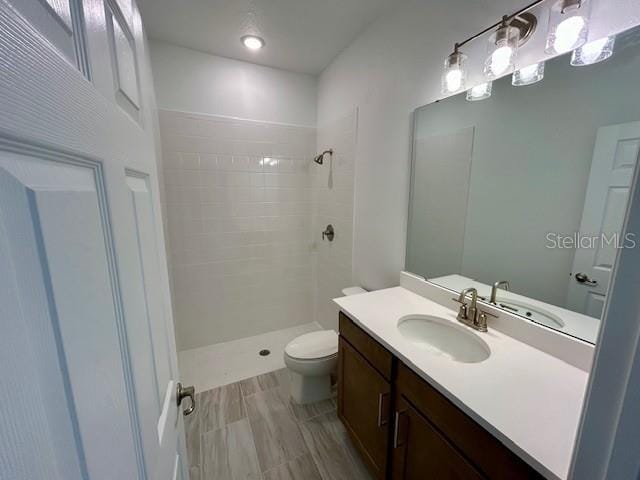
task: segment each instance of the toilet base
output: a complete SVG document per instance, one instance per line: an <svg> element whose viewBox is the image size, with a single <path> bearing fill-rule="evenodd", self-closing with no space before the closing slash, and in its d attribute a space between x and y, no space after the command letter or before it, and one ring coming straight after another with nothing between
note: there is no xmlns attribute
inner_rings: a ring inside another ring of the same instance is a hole
<svg viewBox="0 0 640 480"><path fill-rule="evenodd" d="M302 405L319 402L325 400L330 399L332 395L331 378L329 374L317 376L304 376L290 370L290 377L291 379L290 390L292 398L295 402Z"/></svg>

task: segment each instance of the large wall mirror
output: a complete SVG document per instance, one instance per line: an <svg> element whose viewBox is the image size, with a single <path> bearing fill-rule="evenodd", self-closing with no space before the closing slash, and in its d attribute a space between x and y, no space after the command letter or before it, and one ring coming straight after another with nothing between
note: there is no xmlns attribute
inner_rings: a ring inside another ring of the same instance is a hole
<svg viewBox="0 0 640 480"><path fill-rule="evenodd" d="M492 97L471 103L461 94L417 109L414 116L413 153L406 264L406 270L423 276L432 282L456 291L475 286L482 301L491 302L506 310L589 342L595 342L615 259L620 248L640 247L640 239L620 237L640 148L640 27L617 35L613 57L589 66L570 66L570 54L547 61L543 81L527 86L513 86L511 75L494 82Z"/></svg>

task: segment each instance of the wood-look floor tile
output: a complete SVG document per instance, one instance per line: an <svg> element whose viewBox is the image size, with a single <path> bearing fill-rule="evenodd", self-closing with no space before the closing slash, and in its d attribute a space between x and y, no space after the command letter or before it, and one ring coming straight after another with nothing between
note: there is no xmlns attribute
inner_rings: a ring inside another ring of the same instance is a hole
<svg viewBox="0 0 640 480"><path fill-rule="evenodd" d="M245 397L247 413L252 429L258 457L262 471L265 471L294 459L309 452L307 448L297 423L286 402L282 399L279 390L274 388Z"/></svg>
<svg viewBox="0 0 640 480"><path fill-rule="evenodd" d="M320 402L303 405L298 404L290 398L289 401L289 406L298 421L302 422L321 414L333 411L336 409L335 405L332 400L325 400Z"/></svg>
<svg viewBox="0 0 640 480"><path fill-rule="evenodd" d="M278 379L274 371L257 376L239 382L243 395L246 396L252 395L258 392L273 388L279 386Z"/></svg>
<svg viewBox="0 0 640 480"><path fill-rule="evenodd" d="M324 480L352 480L356 479L369 480L371 476L362 462L347 436L346 432L334 412L320 415L300 424L300 428L321 475Z"/></svg>
<svg viewBox="0 0 640 480"><path fill-rule="evenodd" d="M250 421L265 417L272 413L279 412L287 412L291 413L288 407L288 400L284 398L280 391L276 388L268 390L262 391L246 397L244 399L246 410L246 414Z"/></svg>
<svg viewBox="0 0 640 480"><path fill-rule="evenodd" d="M202 435L202 480L261 480L261 475L250 425L247 418L230 424L222 428L206 433Z"/></svg>
<svg viewBox="0 0 640 480"><path fill-rule="evenodd" d="M311 454L307 454L262 473L264 480L322 480Z"/></svg>
<svg viewBox="0 0 640 480"><path fill-rule="evenodd" d="M245 412L239 383L235 383L207 391L200 394L200 426L201 434L217 429L221 428L228 424L235 422L245 417Z"/></svg>
<svg viewBox="0 0 640 480"><path fill-rule="evenodd" d="M191 415L184 417L185 434L190 480L200 480L200 469L201 465L200 444L201 435L200 426L200 398L198 393L196 396L196 401L197 407Z"/></svg>

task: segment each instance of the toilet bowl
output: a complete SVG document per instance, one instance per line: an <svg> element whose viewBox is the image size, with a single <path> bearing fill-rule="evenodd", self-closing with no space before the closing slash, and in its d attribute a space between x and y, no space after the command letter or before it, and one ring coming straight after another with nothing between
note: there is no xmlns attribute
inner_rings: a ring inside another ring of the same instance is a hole
<svg viewBox="0 0 640 480"><path fill-rule="evenodd" d="M290 386L292 399L299 404L314 403L331 398L332 393L331 376L336 370L338 358L338 334L333 330L323 330L309 333L299 336L286 345L284 355L284 362L290 372L291 381ZM364 289L357 287L350 287L343 290L344 295L350 295L366 293Z"/></svg>
<svg viewBox="0 0 640 480"><path fill-rule="evenodd" d="M292 399L299 404L305 404L318 402L331 397L331 373L335 372L337 366L338 336L334 330L325 330L304 334L291 341L285 348L284 361L290 372L291 381L290 386Z"/></svg>

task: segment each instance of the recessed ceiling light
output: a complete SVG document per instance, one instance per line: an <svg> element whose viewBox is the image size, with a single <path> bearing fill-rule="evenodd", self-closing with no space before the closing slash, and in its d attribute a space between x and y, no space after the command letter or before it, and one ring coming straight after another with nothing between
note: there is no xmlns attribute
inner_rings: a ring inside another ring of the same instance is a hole
<svg viewBox="0 0 640 480"><path fill-rule="evenodd" d="M240 38L245 47L251 50L256 51L264 47L266 42L260 37L252 35L246 35Z"/></svg>

